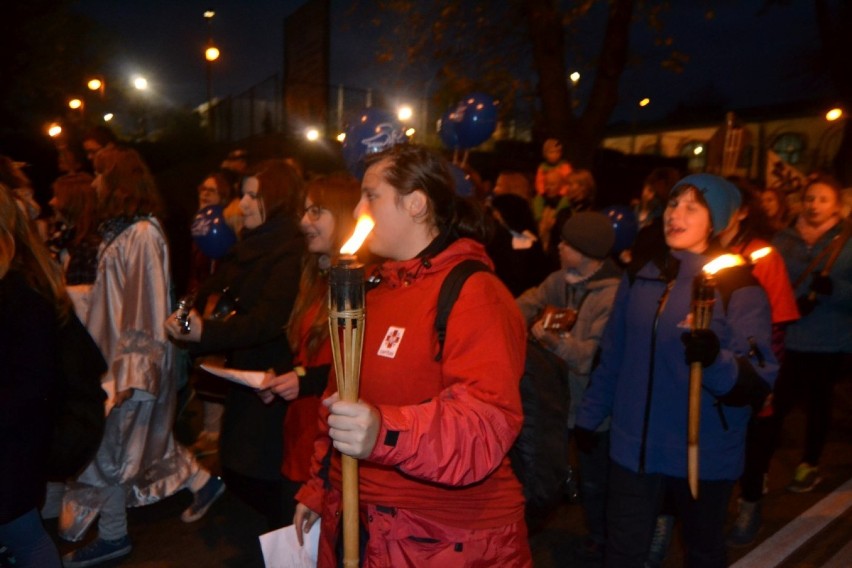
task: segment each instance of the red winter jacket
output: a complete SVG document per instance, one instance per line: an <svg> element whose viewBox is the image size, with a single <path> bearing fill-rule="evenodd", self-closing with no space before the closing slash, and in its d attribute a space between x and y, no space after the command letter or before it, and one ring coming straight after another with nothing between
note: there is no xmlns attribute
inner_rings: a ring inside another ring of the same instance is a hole
<svg viewBox="0 0 852 568"><path fill-rule="evenodd" d="M521 486L512 471L506 455L523 425L519 386L525 358L525 324L509 292L493 274L480 272L470 277L453 308L448 323L442 362L434 361L439 345L433 328L440 286L451 268L464 259L476 259L491 265L483 247L470 239L459 239L425 264L419 259L385 263L381 266L381 284L367 294L365 333L360 384L360 399L377 406L383 418L378 441L370 457L360 461L360 501L362 509L369 505L406 509L437 523L471 529L493 528L523 521L524 505ZM322 469L330 447L326 424L327 410L321 407L321 434L315 446L311 480L301 490L296 499L318 513L323 511L324 478L337 490L341 489L340 454L333 451L329 472Z"/></svg>

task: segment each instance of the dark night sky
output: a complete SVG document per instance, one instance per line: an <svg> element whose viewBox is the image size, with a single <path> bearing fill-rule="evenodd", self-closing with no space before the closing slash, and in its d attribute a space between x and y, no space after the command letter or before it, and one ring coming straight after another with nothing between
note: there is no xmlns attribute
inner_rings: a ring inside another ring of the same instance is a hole
<svg viewBox="0 0 852 568"><path fill-rule="evenodd" d="M642 64L628 68L621 81L621 103L613 118L631 120L637 100L648 95L653 103L642 111L646 118L661 118L680 102L707 99L708 93L734 107L753 106L803 99L815 93L825 95L831 90L808 73L802 53L819 45L810 0L792 0L789 6L775 7L759 15L764 0L726 0L695 2L677 0L665 19L678 48L691 56L685 72L679 76L663 70L654 62L659 54L650 46L648 32L638 27L631 36L631 60ZM209 8L217 11L212 26L213 36L223 53L214 70L213 89L215 97L238 93L282 69L283 18L300 6L305 0L180 0L79 0L80 10L114 32L118 48L111 56L111 75L145 74L151 83L153 92L166 103L198 105L206 99L203 50L208 30L202 13ZM373 46L371 34L355 34L345 21L351 0L332 0L331 84L381 88L380 74L365 72L370 66ZM711 21L704 17L707 7L713 6L716 15ZM590 82L581 80L579 98L583 97ZM582 40L594 45L600 36L593 34ZM597 18L603 18L606 3L602 1Z"/></svg>

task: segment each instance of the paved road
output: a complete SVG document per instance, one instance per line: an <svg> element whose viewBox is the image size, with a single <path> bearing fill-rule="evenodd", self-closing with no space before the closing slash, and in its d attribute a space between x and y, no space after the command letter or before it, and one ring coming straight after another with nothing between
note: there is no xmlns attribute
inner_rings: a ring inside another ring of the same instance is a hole
<svg viewBox="0 0 852 568"><path fill-rule="evenodd" d="M806 494L789 494L784 488L798 462L802 440L803 417L799 411L792 414L785 428L786 444L777 455L770 472L770 491L764 501L764 526L755 545L744 549L729 551L729 561L738 568L804 567L849 568L852 564L852 446L852 380L847 380L837 387L834 413L835 419L823 466L824 481L814 492ZM129 515L130 534L134 544L134 552L125 560L103 565L108 568L263 567L257 536L264 530L262 519L251 509L227 492L206 517L197 523L183 524L178 516L191 500L189 493L183 492L160 503L131 511ZM542 530L531 538L536 568L590 568L600 566L600 562L578 559L574 551L583 533L579 505L565 503L547 519ZM200 406L193 401L179 425L178 435L185 440L199 419ZM666 568L681 566L682 558L676 538L665 564ZM732 499L730 517L733 521L736 503ZM205 462L212 468L216 468L215 457ZM55 522L48 521L49 530L55 531ZM70 545L62 544L61 551L70 550Z"/></svg>

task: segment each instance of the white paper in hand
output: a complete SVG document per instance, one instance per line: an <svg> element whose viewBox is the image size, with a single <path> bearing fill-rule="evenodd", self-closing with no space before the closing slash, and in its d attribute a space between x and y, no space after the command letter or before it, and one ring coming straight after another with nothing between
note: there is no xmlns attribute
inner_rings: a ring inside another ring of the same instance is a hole
<svg viewBox="0 0 852 568"><path fill-rule="evenodd" d="M260 389L264 379L265 373L261 371L249 371L222 367L206 363L200 365L202 369L214 375L224 378L233 382L247 386L256 389Z"/></svg>
<svg viewBox="0 0 852 568"><path fill-rule="evenodd" d="M304 546L300 546L297 539L295 526L291 525L263 534L259 538L266 568L315 568L317 564L320 527L316 522L309 532L304 535Z"/></svg>

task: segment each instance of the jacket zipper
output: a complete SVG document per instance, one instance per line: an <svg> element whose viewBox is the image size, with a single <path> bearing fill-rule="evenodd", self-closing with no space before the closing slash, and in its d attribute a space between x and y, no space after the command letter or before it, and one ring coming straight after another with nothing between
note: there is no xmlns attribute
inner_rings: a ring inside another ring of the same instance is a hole
<svg viewBox="0 0 852 568"><path fill-rule="evenodd" d="M654 378L655 354L655 349L658 325L660 317L666 305L669 296L674 284L674 280L669 280L663 293L659 300L652 327L651 342L651 350L649 363L645 410L644 413L642 435L639 460L639 473L645 473L645 465L647 445L647 438L649 426L652 394Z"/></svg>

